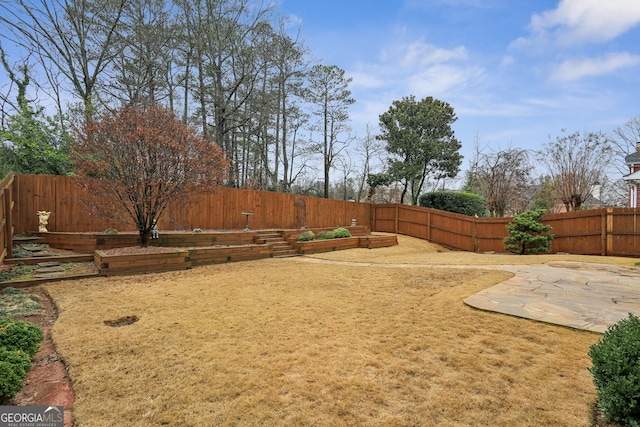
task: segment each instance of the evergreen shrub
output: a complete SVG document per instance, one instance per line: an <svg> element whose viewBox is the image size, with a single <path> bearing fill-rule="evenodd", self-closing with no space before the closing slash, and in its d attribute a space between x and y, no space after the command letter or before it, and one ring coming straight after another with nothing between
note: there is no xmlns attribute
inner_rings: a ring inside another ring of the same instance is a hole
<svg viewBox="0 0 640 427"><path fill-rule="evenodd" d="M480 217L485 216L487 211L486 203L483 197L479 195L471 193L455 191L437 191L424 194L420 196L418 202L420 206L471 216L476 215Z"/></svg>
<svg viewBox="0 0 640 427"><path fill-rule="evenodd" d="M13 397L22 388L26 375L22 375L18 365L8 362L0 361L0 404L3 404Z"/></svg>
<svg viewBox="0 0 640 427"><path fill-rule="evenodd" d="M590 369L597 392L599 406L605 418L613 422L632 427L640 427L640 318L630 313L628 317L609 327L601 339L595 344L590 347L589 355L592 361L592 365Z"/></svg>
<svg viewBox="0 0 640 427"><path fill-rule="evenodd" d="M8 318L0 319L0 346L10 350L17 350L27 353L30 358L36 353L44 336L43 331L36 325L29 322Z"/></svg>
<svg viewBox="0 0 640 427"><path fill-rule="evenodd" d="M504 238L505 250L518 254L536 254L549 252L551 249L551 241L554 236L549 233L551 226L542 224L541 220L546 211L543 208L538 210L524 212L515 216L511 222L506 227L510 237Z"/></svg>
<svg viewBox="0 0 640 427"><path fill-rule="evenodd" d="M330 231L322 231L318 233L317 238L319 240L327 240L332 239L334 238L334 234L332 230L328 230Z"/></svg>
<svg viewBox="0 0 640 427"><path fill-rule="evenodd" d="M315 239L315 234L310 230L307 231L298 235L297 237L297 241L311 241Z"/></svg>
<svg viewBox="0 0 640 427"><path fill-rule="evenodd" d="M343 227L338 227L340 228L337 228L332 231L334 239L335 238L346 238L351 237L351 234L348 229L347 229Z"/></svg>

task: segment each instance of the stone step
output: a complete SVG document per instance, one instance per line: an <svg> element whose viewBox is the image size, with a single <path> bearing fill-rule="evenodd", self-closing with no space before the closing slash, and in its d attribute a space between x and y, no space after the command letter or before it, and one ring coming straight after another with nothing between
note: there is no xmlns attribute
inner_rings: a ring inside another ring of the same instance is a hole
<svg viewBox="0 0 640 427"><path fill-rule="evenodd" d="M45 262L40 262L36 264L38 268L46 268L60 266L61 264L60 262L54 261L47 261Z"/></svg>
<svg viewBox="0 0 640 427"><path fill-rule="evenodd" d="M60 273L65 271L64 267L60 265L55 266L43 267L38 267L36 271L36 274L49 273Z"/></svg>

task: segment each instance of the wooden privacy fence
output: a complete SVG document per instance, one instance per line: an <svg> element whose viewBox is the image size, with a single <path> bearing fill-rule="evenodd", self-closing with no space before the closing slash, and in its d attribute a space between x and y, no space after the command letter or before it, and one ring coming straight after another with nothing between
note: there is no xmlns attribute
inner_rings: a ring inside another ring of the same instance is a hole
<svg viewBox="0 0 640 427"><path fill-rule="evenodd" d="M214 230L244 229L246 218L243 212L253 213L249 218L249 227L253 229L266 229L271 228L294 229L304 225L315 228L343 226L350 225L355 218L357 225L370 226L370 204L331 200L281 193L225 188L219 188L216 193L202 195L188 204L172 203L164 212L158 223L160 230L191 230L195 228ZM74 184L74 179L70 177L43 175L16 175L12 187L15 204L13 221L16 233L38 230L37 210L51 211L47 231L70 232L101 232L108 228L114 228L120 231L135 231L135 226L130 218L123 215L127 222L119 222L112 218L104 218L90 214L83 204L84 190Z"/></svg>
<svg viewBox="0 0 640 427"><path fill-rule="evenodd" d="M506 226L512 218L477 218L426 208L396 204L372 205L372 216L371 229L375 231L398 233L420 238L454 249L476 252L504 252L503 239L508 236ZM543 216L543 223L551 225L554 236L552 243L552 252L590 255L627 256L640 256L640 209L616 208L597 209L557 214L551 214Z"/></svg>
<svg viewBox="0 0 640 427"><path fill-rule="evenodd" d="M191 230L195 228L215 230L236 230L244 228L246 218L242 212L254 213L249 218L249 227L253 229L296 229L303 225L314 228L332 227L349 225L353 221L374 231L398 233L425 239L452 249L476 252L504 252L503 239L507 236L506 225L512 218L477 218L426 208L397 204L374 205L366 203L339 201L272 192L220 188L216 194L201 196L193 203L187 205L171 204L158 223L161 230ZM83 190L74 184L73 178L47 175L9 175L0 184L0 260L11 254L12 234L38 230L37 210L52 211L47 230L62 232L101 232L108 228L115 228L122 231L135 231L132 220L123 223L90 215L82 203ZM542 220L551 226L555 237L552 243L553 252L591 255L640 256L640 209L614 208L603 208L576 212L546 215Z"/></svg>

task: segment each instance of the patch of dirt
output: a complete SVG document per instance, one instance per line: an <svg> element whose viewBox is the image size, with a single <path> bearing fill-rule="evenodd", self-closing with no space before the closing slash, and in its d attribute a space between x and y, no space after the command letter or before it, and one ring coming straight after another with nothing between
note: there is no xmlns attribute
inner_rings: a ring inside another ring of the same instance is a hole
<svg viewBox="0 0 640 427"><path fill-rule="evenodd" d="M39 297L39 302L44 311L40 314L20 316L20 320L26 320L39 326L44 331L44 337L39 350L32 360L32 370L28 373L23 389L11 400L10 404L20 406L64 406L64 427L69 427L73 425L72 411L75 398L71 382L63 359L57 352L53 343L51 335L51 329L57 318L57 310L49 296L41 288L32 288L27 291Z"/></svg>
<svg viewBox="0 0 640 427"><path fill-rule="evenodd" d="M119 327L131 325L139 320L138 316L132 315L134 316L127 316L123 317L113 320L105 320L104 323L108 326L115 327Z"/></svg>

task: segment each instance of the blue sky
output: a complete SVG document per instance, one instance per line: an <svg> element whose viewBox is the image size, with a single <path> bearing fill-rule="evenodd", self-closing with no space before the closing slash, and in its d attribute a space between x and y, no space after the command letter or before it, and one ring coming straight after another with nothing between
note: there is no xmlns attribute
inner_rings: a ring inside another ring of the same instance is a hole
<svg viewBox="0 0 640 427"><path fill-rule="evenodd" d="M352 127L361 137L366 122L378 133L378 116L387 110L393 101L412 94L419 99L429 96L448 102L455 110L458 120L453 127L462 145L466 163L473 153L475 138L486 151L512 147L536 150L551 137L555 139L565 129L569 132L601 131L608 133L640 114L640 0L333 0L280 0L280 11L301 25L300 37L322 64L340 66L353 80L350 87L356 101L351 110Z"/></svg>

